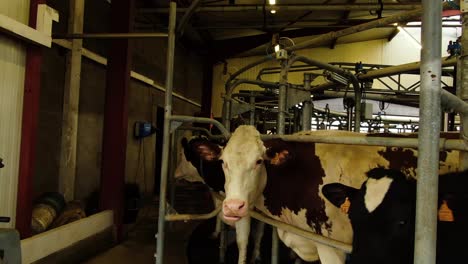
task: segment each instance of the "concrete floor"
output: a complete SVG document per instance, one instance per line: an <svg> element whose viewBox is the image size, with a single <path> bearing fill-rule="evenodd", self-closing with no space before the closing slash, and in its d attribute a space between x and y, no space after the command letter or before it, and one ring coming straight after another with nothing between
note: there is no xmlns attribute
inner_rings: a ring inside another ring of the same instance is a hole
<svg viewBox="0 0 468 264"><path fill-rule="evenodd" d="M137 264L155 263L154 255L156 250L156 242L155 235L157 232L158 210L158 202L156 197L154 201L148 201L144 207L140 210L135 224L126 226L127 236L123 242L97 256L82 263L85 264L105 264L109 263L116 264L124 264L133 263ZM164 264L188 264L186 257L186 249L190 235L198 224L197 222L175 222L171 223L166 223L166 236ZM205 195L204 192L192 187L182 186L177 192L175 204L180 204L176 209L182 213L195 213L195 208L204 208L207 202L211 207L210 196L204 200L199 197L191 198L194 196ZM205 208L206 213L213 209L211 208ZM199 203L200 199L203 204L192 204Z"/></svg>

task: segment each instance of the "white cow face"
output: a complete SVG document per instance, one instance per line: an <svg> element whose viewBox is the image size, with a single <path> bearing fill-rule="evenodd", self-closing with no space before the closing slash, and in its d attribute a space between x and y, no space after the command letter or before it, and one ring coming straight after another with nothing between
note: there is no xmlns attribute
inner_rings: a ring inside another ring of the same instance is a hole
<svg viewBox="0 0 468 264"><path fill-rule="evenodd" d="M195 146L195 151L200 158L206 161L212 161L221 160L225 179L224 189L225 187L226 198L223 203L223 212L225 220L232 223L237 221L248 214L249 209L251 209L262 193L265 187L266 181L266 170L263 161L266 149L260 138L260 133L252 126L239 126L232 135L224 149L215 144L207 142L201 143Z"/></svg>
<svg viewBox="0 0 468 264"><path fill-rule="evenodd" d="M224 218L229 221L236 221L248 214L248 210L252 208L257 200L264 190L266 182L266 170L263 161L266 149L261 141L259 132L252 126L239 126L232 135L227 145L221 155L222 164L225 177L225 186L226 198L223 204L223 208Z"/></svg>

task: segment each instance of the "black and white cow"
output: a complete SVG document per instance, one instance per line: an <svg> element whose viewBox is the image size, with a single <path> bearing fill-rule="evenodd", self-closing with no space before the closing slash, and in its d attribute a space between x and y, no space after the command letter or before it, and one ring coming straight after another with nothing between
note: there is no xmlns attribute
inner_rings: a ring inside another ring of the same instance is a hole
<svg viewBox="0 0 468 264"><path fill-rule="evenodd" d="M352 229L348 217L326 199L321 192L322 185L337 182L357 188L366 180L365 174L368 170L378 166L399 170L410 176L414 176L417 162L416 151L411 149L384 147L313 143L284 141L276 139L263 142L258 131L252 126L240 126L233 133L226 146L222 148L213 144L200 144L198 152L200 159L222 162L222 167L225 177L225 188L226 198L223 203L223 218L235 223L239 253L239 263L245 263L246 255L245 251L250 227L249 211L255 207L267 215L283 222L347 243L352 243ZM322 264L337 264L345 262L345 254L339 250L319 244L296 235L279 229L278 233L281 240L304 260L313 261L320 259ZM454 151L440 152L440 173L458 170L458 152ZM345 131L317 131L308 133L325 137L353 136L358 137L373 136Z"/></svg>
<svg viewBox="0 0 468 264"><path fill-rule="evenodd" d="M400 171L380 168L376 168L367 172L368 179L362 185L360 189L337 183L328 184L322 188L322 192L337 208L348 198L350 202L348 211L354 233L353 244L353 251L351 255L351 263L367 264L374 263L388 264L393 263L413 263L415 219L416 195L416 182L413 178L409 178ZM466 257L464 243L468 235L468 180L468 171L463 172L445 174L440 176L438 200L439 206L439 212L437 250L437 263L462 263Z"/></svg>

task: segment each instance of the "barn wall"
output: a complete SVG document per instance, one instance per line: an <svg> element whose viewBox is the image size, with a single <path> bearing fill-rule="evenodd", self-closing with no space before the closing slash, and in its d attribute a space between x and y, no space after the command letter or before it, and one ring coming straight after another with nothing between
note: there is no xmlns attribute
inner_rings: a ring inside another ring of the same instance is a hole
<svg viewBox="0 0 468 264"><path fill-rule="evenodd" d="M12 217L12 221L8 224L0 223L0 227L11 227L15 222L16 203L19 163L19 154L20 148L24 85L25 70L26 50L22 42L9 37L4 34L0 34L0 118L1 122L0 129L0 157L4 159L5 168L0 169L0 216L8 216ZM29 0L19 0L15 1L0 1L0 13L5 15L22 23L28 24L29 8Z"/></svg>
<svg viewBox="0 0 468 264"><path fill-rule="evenodd" d="M412 62L419 61L420 55L419 47L415 43L407 34L401 32L390 42L384 39L344 44L339 44L333 49L325 47L300 50L295 53L309 58L325 62L346 62L355 63L361 61L363 63L378 64L397 65ZM212 111L215 116L221 116L222 106L222 95L224 95L224 84L228 77L228 74L223 74L223 64L218 64L213 67L213 88ZM227 60L228 64L228 73L233 73L248 64L258 60L261 57L247 57L245 58L236 58ZM443 33L442 48L442 52L443 56L447 56L447 45L449 40L454 40L462 33L453 28L445 28ZM266 67L279 67L278 61L273 61L255 67L251 70L237 77L242 78L255 79L259 71ZM288 77L290 82L300 84L303 82L303 73L290 73ZM416 40L420 42L420 29L416 28L405 28ZM420 77L406 75L402 81L403 84L412 84ZM278 82L279 75L263 75L262 80ZM243 89L260 89L256 86L248 85L240 85L237 90ZM379 88L384 88L380 83L374 81L374 87ZM313 84L317 84L325 80L320 76ZM452 79L444 79L450 85Z"/></svg>
<svg viewBox="0 0 468 264"><path fill-rule="evenodd" d="M75 188L75 197L82 200L99 187L101 171L101 154L103 134L104 97L106 74L106 67L83 57L82 64L78 128L77 157L77 166ZM58 189L61 126L66 49L54 45L52 49L45 53L40 111L38 154L41 166L37 166L35 176L35 194ZM145 192L152 192L155 172L155 134L140 141L133 138L134 121L145 121L156 122L156 106L164 107L164 93L132 78L129 94L129 113L126 173L126 182L137 182ZM164 84L166 59L166 38L160 39L141 39L131 41L134 46L132 70L148 77L160 84ZM176 55L174 89L180 94L196 102L201 102L202 68L196 65L202 65L202 58L177 46ZM109 5L106 0L86 1L84 32L106 32L108 28ZM66 1L50 0L48 4L60 11L61 22L53 27L55 33L66 31L68 8ZM106 58L109 41L88 39L84 41L84 47ZM199 107L179 99L174 99L173 109L175 113L191 115L201 110Z"/></svg>

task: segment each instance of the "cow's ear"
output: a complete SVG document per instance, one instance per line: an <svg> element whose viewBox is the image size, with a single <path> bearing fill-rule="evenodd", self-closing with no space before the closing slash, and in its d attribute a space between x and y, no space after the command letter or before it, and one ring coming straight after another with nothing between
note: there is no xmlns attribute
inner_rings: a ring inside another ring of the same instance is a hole
<svg viewBox="0 0 468 264"><path fill-rule="evenodd" d="M265 160L269 161L270 164L273 165L277 166L285 164L288 159L290 159L290 154L288 150L282 150L273 152L269 152L268 149L265 154L264 159Z"/></svg>
<svg viewBox="0 0 468 264"><path fill-rule="evenodd" d="M221 155L222 149L220 146L214 143L207 141L202 141L204 142L199 142L194 144L194 149L202 160L209 161L213 161L218 160Z"/></svg>
<svg viewBox="0 0 468 264"><path fill-rule="evenodd" d="M328 200L334 205L339 208L344 204L347 198L349 199L347 200L352 200L355 195L358 191L358 189L339 183L330 183L332 184L327 184L322 187L322 193L325 197Z"/></svg>

